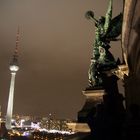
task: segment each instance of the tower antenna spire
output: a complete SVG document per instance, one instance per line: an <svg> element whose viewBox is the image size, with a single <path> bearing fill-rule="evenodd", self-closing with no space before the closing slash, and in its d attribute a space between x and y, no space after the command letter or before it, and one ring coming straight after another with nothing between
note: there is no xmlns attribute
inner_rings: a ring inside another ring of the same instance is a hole
<svg viewBox="0 0 140 140"><path fill-rule="evenodd" d="M13 55L13 59L11 60L10 65L14 65L13 64L18 66L18 54L19 46L20 32L19 26L18 25L16 36L16 42L15 46L16 44L15 49Z"/></svg>
<svg viewBox="0 0 140 140"><path fill-rule="evenodd" d="M18 27L16 37L16 45L14 53L14 55L18 56L19 43L20 32L19 25Z"/></svg>

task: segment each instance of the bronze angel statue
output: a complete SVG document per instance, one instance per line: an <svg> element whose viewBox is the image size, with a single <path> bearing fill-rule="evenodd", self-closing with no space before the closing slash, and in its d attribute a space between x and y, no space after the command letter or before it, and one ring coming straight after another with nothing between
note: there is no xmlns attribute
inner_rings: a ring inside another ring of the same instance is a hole
<svg viewBox="0 0 140 140"><path fill-rule="evenodd" d="M94 13L91 11L87 11L85 15L87 19L94 21L95 25L95 40L93 46L93 52L91 60L91 62L88 74L89 78L89 87L93 88L96 87L102 86L103 81L102 74L104 71L108 71L116 67L117 67L117 63L110 51L109 52L110 45L109 45L111 41L115 41L119 39L116 38L121 34L122 22L122 13L112 19L112 10L113 0L109 0L109 5L105 16L101 16L98 20L94 17Z"/></svg>

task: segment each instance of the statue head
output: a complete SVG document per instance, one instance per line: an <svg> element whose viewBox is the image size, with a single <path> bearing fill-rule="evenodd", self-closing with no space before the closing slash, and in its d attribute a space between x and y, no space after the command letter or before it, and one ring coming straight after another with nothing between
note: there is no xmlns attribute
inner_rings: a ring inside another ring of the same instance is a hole
<svg viewBox="0 0 140 140"><path fill-rule="evenodd" d="M101 16L98 21L99 24L104 24L105 22L105 17L103 16Z"/></svg>

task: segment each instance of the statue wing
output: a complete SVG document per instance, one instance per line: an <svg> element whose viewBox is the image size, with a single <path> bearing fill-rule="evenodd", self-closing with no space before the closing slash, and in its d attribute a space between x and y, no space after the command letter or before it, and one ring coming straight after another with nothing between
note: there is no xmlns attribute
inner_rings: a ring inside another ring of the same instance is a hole
<svg viewBox="0 0 140 140"><path fill-rule="evenodd" d="M121 12L120 14L111 20L110 26L106 35L106 38L110 40L111 42L111 40L115 40L116 36L117 37L121 34L122 28L122 24L123 16Z"/></svg>

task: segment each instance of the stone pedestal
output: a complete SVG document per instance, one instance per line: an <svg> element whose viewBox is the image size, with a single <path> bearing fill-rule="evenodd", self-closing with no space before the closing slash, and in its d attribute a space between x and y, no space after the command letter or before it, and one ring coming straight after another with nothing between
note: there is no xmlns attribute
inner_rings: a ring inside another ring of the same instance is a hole
<svg viewBox="0 0 140 140"><path fill-rule="evenodd" d="M103 90L86 90L82 92L84 93L83 94L86 98L86 99L85 103L83 107L78 113L78 122L83 123L87 123L88 116L91 112L92 113L96 112L96 108L97 104L101 104L103 101L103 95L105 95L105 91Z"/></svg>

